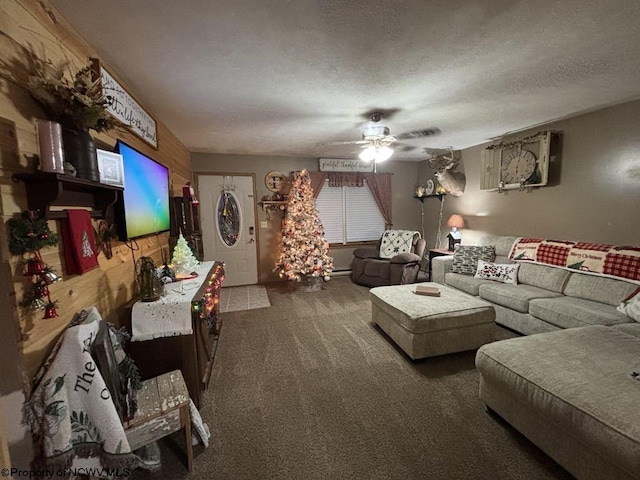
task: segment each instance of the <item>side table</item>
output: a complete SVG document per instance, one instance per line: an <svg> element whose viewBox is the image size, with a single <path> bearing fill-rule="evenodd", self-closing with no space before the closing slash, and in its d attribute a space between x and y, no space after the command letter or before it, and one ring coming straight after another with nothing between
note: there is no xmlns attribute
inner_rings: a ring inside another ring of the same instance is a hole
<svg viewBox="0 0 640 480"><path fill-rule="evenodd" d="M432 271L431 262L434 257L452 255L454 254L454 252L447 249L429 249L428 252L428 265L429 281L432 281Z"/></svg>

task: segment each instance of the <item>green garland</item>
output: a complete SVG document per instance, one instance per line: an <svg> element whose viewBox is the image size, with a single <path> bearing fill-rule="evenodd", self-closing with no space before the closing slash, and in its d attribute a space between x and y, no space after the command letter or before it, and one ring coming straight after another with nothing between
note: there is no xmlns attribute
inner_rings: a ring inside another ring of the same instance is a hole
<svg viewBox="0 0 640 480"><path fill-rule="evenodd" d="M119 370L125 380L125 389L129 384L134 391L138 391L142 387L142 383L139 371L133 360L125 350L126 342L130 340L131 336L124 326L118 329L112 323L107 323L110 330L116 337L119 345L114 345L114 350L122 350L124 354L124 358L118 365Z"/></svg>
<svg viewBox="0 0 640 480"><path fill-rule="evenodd" d="M46 218L42 217L31 217L27 211L20 218L12 218L7 221L9 229L9 249L12 255L22 255L26 253L31 253L45 247L58 245L59 235L51 232L48 227Z"/></svg>

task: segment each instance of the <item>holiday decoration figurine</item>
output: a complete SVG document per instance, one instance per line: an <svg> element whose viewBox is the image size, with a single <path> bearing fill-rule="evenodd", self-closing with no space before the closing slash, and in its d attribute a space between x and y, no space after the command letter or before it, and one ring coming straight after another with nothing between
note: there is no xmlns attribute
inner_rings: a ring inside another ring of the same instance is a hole
<svg viewBox="0 0 640 480"><path fill-rule="evenodd" d="M324 236L324 230L315 206L309 173L303 169L296 177L289 194L285 217L283 221L281 251L274 269L281 278L286 278L293 281L299 281L305 278L319 280L328 280L333 268L333 259L328 255L329 245Z"/></svg>
<svg viewBox="0 0 640 480"><path fill-rule="evenodd" d="M143 256L138 259L135 264L138 293L142 302L152 302L158 300L164 292L164 287L158 274L152 259L149 257Z"/></svg>
<svg viewBox="0 0 640 480"><path fill-rule="evenodd" d="M177 279L178 277L190 277L195 275L195 270L199 267L199 262L193 254L185 238L180 234L173 253L172 262L175 269Z"/></svg>
<svg viewBox="0 0 640 480"><path fill-rule="evenodd" d="M22 307L34 310L44 310L43 320L57 317L57 301L51 300L49 285L62 279L53 272L53 269L45 264L39 250L48 246L55 246L58 242L58 235L51 232L45 218L39 217L35 211L23 212L21 218L12 218L7 221L9 232L9 250L15 256L27 254L32 255L26 261L23 273L32 288L26 291L20 303Z"/></svg>

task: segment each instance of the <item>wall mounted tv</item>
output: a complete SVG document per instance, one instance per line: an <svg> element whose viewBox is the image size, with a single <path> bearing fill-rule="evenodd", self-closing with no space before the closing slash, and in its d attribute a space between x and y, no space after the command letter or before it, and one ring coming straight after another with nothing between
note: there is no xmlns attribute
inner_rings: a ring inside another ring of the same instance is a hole
<svg viewBox="0 0 640 480"><path fill-rule="evenodd" d="M116 146L116 152L122 155L124 175L124 190L116 206L116 221L119 237L122 241L169 230L170 226L169 195L169 172L168 168L153 160L122 141L118 140Z"/></svg>

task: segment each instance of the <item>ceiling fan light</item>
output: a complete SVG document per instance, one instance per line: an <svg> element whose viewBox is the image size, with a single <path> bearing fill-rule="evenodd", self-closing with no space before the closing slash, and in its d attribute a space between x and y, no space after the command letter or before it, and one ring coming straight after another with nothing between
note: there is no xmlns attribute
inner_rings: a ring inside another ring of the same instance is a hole
<svg viewBox="0 0 640 480"><path fill-rule="evenodd" d="M376 164L377 163L383 162L387 160L393 155L394 151L390 147L386 146L378 147L375 157Z"/></svg>
<svg viewBox="0 0 640 480"><path fill-rule="evenodd" d="M372 146L369 146L360 152L359 156L360 160L361 160L368 163L376 159L376 147Z"/></svg>

